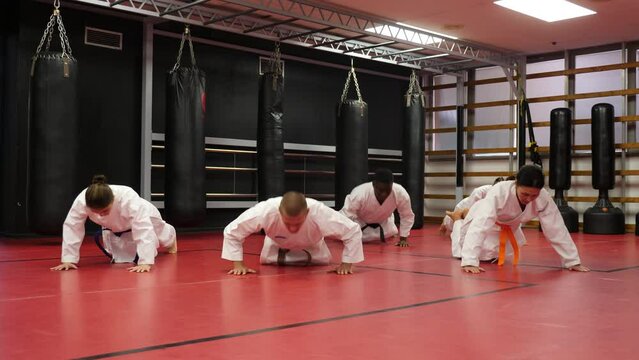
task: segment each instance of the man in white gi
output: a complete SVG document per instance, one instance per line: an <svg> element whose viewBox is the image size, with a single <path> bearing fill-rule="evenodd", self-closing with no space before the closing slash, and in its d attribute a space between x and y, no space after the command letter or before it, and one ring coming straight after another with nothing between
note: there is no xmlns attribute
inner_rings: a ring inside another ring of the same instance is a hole
<svg viewBox="0 0 639 360"><path fill-rule="evenodd" d="M381 168L376 171L372 182L368 182L355 187L345 199L344 205L340 212L357 223L362 227L362 238L363 242L378 240L385 242L388 237L399 235L400 239L395 245L402 247L408 247L407 239L414 222L414 214L411 207L411 200L406 190L400 185L393 182L393 174L389 169ZM394 212L397 208L400 218L400 227L399 232L395 222Z"/></svg>
<svg viewBox="0 0 639 360"><path fill-rule="evenodd" d="M288 192L282 196L263 201L244 212L224 229L224 237L222 258L233 262L234 268L227 273L237 275L243 275L256 272L243 263L243 243L246 237L263 229L266 235L260 258L261 264L296 265L329 265L331 254L324 240L325 237L333 237L343 241L342 263L332 271L340 275L352 273L352 264L364 261L360 227L341 214L320 202L310 198L306 198L300 192Z"/></svg>
<svg viewBox="0 0 639 360"><path fill-rule="evenodd" d="M108 185L103 175L95 175L91 185L77 196L67 216L63 226L63 236L61 264L50 270L63 270L76 269L80 258L79 251L85 235L85 224L87 217L102 227L102 234L105 250L114 263L134 262L137 257L137 265L127 269L132 272L149 272L157 254L157 248L162 246L170 253L177 253L177 242L175 228L164 221L156 207L141 197L131 187L116 185Z"/></svg>
<svg viewBox="0 0 639 360"><path fill-rule="evenodd" d="M519 256L519 247L522 243L516 239L513 232L521 225L537 217L541 223L544 235L561 258L563 267L576 271L589 271L588 267L582 266L577 249L550 194L544 188L544 176L542 171L539 167L532 165L526 165L521 168L517 174L515 181L503 181L493 186L488 192L486 197L473 205L464 219L460 229L461 265L464 271L470 273L479 273L485 270L479 266L479 261L485 261L497 258L499 265L503 265L506 256L513 255L513 264L517 264Z"/></svg>

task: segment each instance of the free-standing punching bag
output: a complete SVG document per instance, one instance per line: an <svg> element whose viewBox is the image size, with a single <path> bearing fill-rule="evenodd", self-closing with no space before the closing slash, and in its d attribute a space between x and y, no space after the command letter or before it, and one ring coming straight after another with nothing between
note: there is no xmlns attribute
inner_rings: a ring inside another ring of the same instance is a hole
<svg viewBox="0 0 639 360"><path fill-rule="evenodd" d="M259 83L258 114L257 155L258 165L257 169L258 175L258 200L262 201L274 197L280 196L284 193L285 181L283 136L283 106L284 82L279 45L277 45L270 62L270 69L260 76Z"/></svg>
<svg viewBox="0 0 639 360"><path fill-rule="evenodd" d="M577 211L570 207L564 197L564 191L570 189L571 185L571 162L572 140L572 128L571 124L572 118L571 110L567 108L556 108L551 111L550 118L550 148L549 171L549 187L555 190L554 200L559 209L565 224L569 232L578 232L579 228Z"/></svg>
<svg viewBox="0 0 639 360"><path fill-rule="evenodd" d="M403 174L402 179L405 187L410 197L412 209L415 215L415 220L413 228L422 228L424 216L424 155L425 145L424 118L425 98L418 81L414 70L410 78L410 82L408 90L405 96L405 105L403 113L403 139L402 154Z"/></svg>
<svg viewBox="0 0 639 360"><path fill-rule="evenodd" d="M339 105L337 107L335 184L335 206L338 210L342 208L346 197L353 188L368 181L368 108L367 103L363 101L354 68L352 63ZM347 99L351 78L352 76L358 99Z"/></svg>
<svg viewBox="0 0 639 360"><path fill-rule="evenodd" d="M28 223L31 231L44 234L60 234L68 211L79 191L76 184L78 161L79 118L77 108L78 64L72 54L59 9L59 1L55 1L55 8L32 61L29 106L29 156L27 196L27 209ZM57 25L62 52L48 51Z"/></svg>
<svg viewBox="0 0 639 360"><path fill-rule="evenodd" d="M167 90L165 142L165 207L167 220L174 225L181 226L192 226L201 222L206 217L205 164L205 148L204 131L205 109L205 73L197 67L192 44L190 32L187 25L182 36L177 62L167 76ZM186 38L188 42L192 62L191 66L181 66L181 56Z"/></svg>
<svg viewBox="0 0 639 360"><path fill-rule="evenodd" d="M599 197L595 205L584 212L584 233L595 234L623 234L625 230L625 217L621 209L614 207L608 196L608 190L613 189L615 182L615 160L614 137L614 108L611 104L601 103L593 106L591 111L592 117L591 133L592 139L592 187L599 190Z"/></svg>

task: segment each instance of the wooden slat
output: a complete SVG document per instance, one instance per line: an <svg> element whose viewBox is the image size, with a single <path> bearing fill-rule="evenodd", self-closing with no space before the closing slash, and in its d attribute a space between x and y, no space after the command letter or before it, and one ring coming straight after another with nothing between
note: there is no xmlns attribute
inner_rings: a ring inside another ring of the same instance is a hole
<svg viewBox="0 0 639 360"><path fill-rule="evenodd" d="M234 167L229 167L211 166L207 166L205 167L207 171L229 171L248 172L256 172L257 168Z"/></svg>
<svg viewBox="0 0 639 360"><path fill-rule="evenodd" d="M543 72L532 74L527 74L526 79L535 79L560 76L566 76L587 73L599 72L639 67L639 62L633 62L629 63L623 63L600 66L589 67L555 71ZM508 81L507 77L500 77L498 78L494 78L481 80L469 81L464 82L464 86L473 86L487 84L499 83ZM423 90L437 90L451 88L455 88L457 83L452 83L450 84L446 84L424 87ZM513 79L518 80L519 76L514 76Z"/></svg>
<svg viewBox="0 0 639 360"><path fill-rule="evenodd" d="M294 174L313 175L333 175L336 173L333 171L313 170L285 170L285 173L290 174Z"/></svg>
<svg viewBox="0 0 639 360"><path fill-rule="evenodd" d="M429 151L425 151L425 155L428 156L434 156L451 155L455 155L456 151L454 150L431 150Z"/></svg>
<svg viewBox="0 0 639 360"><path fill-rule="evenodd" d="M528 103L536 103L556 101L565 101L583 99L604 97L613 96L622 96L639 94L639 88L634 89L618 90L585 93L565 95L561 95L542 97L528 98ZM508 106L517 104L517 100L503 100L499 101L495 101L465 104L463 107L467 109L474 109L499 106ZM437 112L457 109L456 106L442 106L440 107L430 107L425 110L429 112Z"/></svg>
<svg viewBox="0 0 639 360"><path fill-rule="evenodd" d="M566 200L569 202L581 202L594 203L598 200L598 196L566 196ZM455 200L455 195L449 194L425 194L423 199ZM610 197L610 201L616 203L639 203L639 197Z"/></svg>
<svg viewBox="0 0 639 360"><path fill-rule="evenodd" d="M485 172L464 172L464 177L496 177L503 176L507 177L508 176L516 174L508 171L487 171ZM426 172L424 176L427 177L453 177L456 175L455 172Z"/></svg>
<svg viewBox="0 0 639 360"><path fill-rule="evenodd" d="M464 127L464 130L470 132L482 131L486 131L498 129L507 129L516 128L516 124L498 124L494 125L488 125L474 126ZM425 132L427 134L440 133L451 133L456 131L455 127L448 128L426 129ZM615 117L615 122L634 122L639 121L639 114L634 116L627 116ZM591 119L576 119L572 121L572 125L578 125L591 124ZM550 121L537 121L533 123L533 127L550 127Z"/></svg>
<svg viewBox="0 0 639 360"><path fill-rule="evenodd" d="M450 199L454 200L455 199L455 195L439 194L425 194L424 197L424 199L442 199L446 200Z"/></svg>
<svg viewBox="0 0 639 360"><path fill-rule="evenodd" d="M514 147L510 147L506 148L488 148L468 149L464 150L465 155L466 154L486 154L503 153L516 152L517 149Z"/></svg>

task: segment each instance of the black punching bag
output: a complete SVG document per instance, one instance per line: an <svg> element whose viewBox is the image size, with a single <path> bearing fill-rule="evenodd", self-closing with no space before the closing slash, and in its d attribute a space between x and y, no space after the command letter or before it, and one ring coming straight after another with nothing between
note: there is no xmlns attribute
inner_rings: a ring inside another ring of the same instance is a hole
<svg viewBox="0 0 639 360"><path fill-rule="evenodd" d="M578 219L578 213L567 204L563 192L571 188L571 162L572 140L572 128L571 124L572 118L571 110L567 108L558 108L552 110L550 116L550 148L549 171L549 187L555 190L555 195L554 200L561 214L565 224L569 232L578 232L579 228Z"/></svg>
<svg viewBox="0 0 639 360"><path fill-rule="evenodd" d="M31 231L43 234L58 234L62 232L62 226L68 211L79 191L75 180L78 175L78 155L79 121L77 106L78 78L78 63L73 57L59 11L55 9L32 62L30 92L28 191L28 223ZM41 51L45 39L53 35L56 22L62 41L62 52L50 52L48 41L45 50Z"/></svg>
<svg viewBox="0 0 639 360"><path fill-rule="evenodd" d="M410 197L412 209L415 215L415 220L413 228L422 228L424 220L424 181L425 141L424 118L425 98L414 72L413 72L410 79L409 89L404 97L405 101L405 105L403 113L403 137L402 152L403 174L402 178L405 187Z"/></svg>
<svg viewBox="0 0 639 360"><path fill-rule="evenodd" d="M337 108L336 141L335 190L335 208L339 211L343 206L345 198L353 188L368 181L368 105L362 99L354 68L351 67L341 100ZM348 93L351 76L356 88L358 100L346 99Z"/></svg>
<svg viewBox="0 0 639 360"><path fill-rule="evenodd" d="M258 200L262 201L273 197L282 196L284 192L285 182L283 135L283 104L284 82L279 52L279 47L276 47L274 55L271 61L271 70L260 76L259 83L258 114L257 152L258 168Z"/></svg>
<svg viewBox="0 0 639 360"><path fill-rule="evenodd" d="M614 137L614 108L611 104L602 103L592 106L592 123L591 127L592 143L592 180L593 188L599 190L599 197L595 205L584 212L584 233L595 234L623 234L625 230L625 216L621 209L614 207L608 196L608 190L613 189L615 182L615 160Z"/></svg>
<svg viewBox="0 0 639 360"><path fill-rule="evenodd" d="M204 128L206 95L205 94L205 73L196 66L190 35L187 27L183 35L177 62L167 77L167 89L165 143L166 147L165 186L165 206L167 222L177 226L193 226L203 221L206 215L205 166L205 149ZM185 35L188 39L192 62L192 66L181 66L180 61Z"/></svg>

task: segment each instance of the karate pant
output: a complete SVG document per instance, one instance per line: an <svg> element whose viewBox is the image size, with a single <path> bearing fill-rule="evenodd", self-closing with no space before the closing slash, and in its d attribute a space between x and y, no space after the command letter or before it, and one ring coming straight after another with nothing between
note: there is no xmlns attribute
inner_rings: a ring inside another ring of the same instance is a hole
<svg viewBox="0 0 639 360"><path fill-rule="evenodd" d="M122 263L133 262L137 254L137 245L132 236L132 231L124 233L118 237L111 231L107 229L102 229L102 235L103 243L106 251L112 255L112 261L115 263ZM174 227L162 220L158 211L157 217L153 216L151 219L157 239L156 244L156 248L162 247L167 248L173 245L176 240L176 232Z"/></svg>
<svg viewBox="0 0 639 360"><path fill-rule="evenodd" d="M312 246L302 249L289 249L285 256L285 263L298 264L306 263L308 256L305 250L311 255L311 265L329 265L331 258L331 254L325 241L322 239ZM278 255L281 248L276 242L267 236L266 235L260 258L260 263L263 264L278 265Z"/></svg>
<svg viewBox="0 0 639 360"><path fill-rule="evenodd" d="M484 242L481 246L481 251L479 257L480 261L485 261L492 260L498 257L499 253L499 237L501 229L498 225L487 232ZM451 239L451 252L453 257L457 258L461 258L461 254L463 245L463 238L467 229L464 229L464 225L467 227L471 224L465 224L463 220L453 221L452 231L450 235ZM527 242L520 226L515 229L513 229L513 233L520 248ZM511 245L507 242L506 251L506 257L512 257L513 251Z"/></svg>

